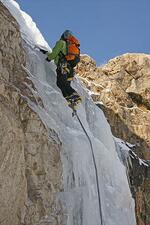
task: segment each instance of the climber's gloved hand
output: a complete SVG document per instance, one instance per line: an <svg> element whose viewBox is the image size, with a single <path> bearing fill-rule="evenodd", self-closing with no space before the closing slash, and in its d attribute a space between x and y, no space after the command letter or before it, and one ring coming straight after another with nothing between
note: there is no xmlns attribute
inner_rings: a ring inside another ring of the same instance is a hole
<svg viewBox="0 0 150 225"><path fill-rule="evenodd" d="M48 51L43 49L40 49L40 51L44 54L48 53Z"/></svg>
<svg viewBox="0 0 150 225"><path fill-rule="evenodd" d="M46 60L47 62L51 62L51 61L47 56Z"/></svg>

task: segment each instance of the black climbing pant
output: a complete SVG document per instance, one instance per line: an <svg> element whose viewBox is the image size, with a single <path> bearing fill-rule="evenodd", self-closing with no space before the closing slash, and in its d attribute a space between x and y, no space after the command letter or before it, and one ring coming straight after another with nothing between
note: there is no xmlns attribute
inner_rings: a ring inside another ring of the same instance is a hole
<svg viewBox="0 0 150 225"><path fill-rule="evenodd" d="M57 68L56 73L57 71L57 86L61 89L62 93L65 98L72 95L75 91L76 92L71 86L71 81L69 81L67 80L68 76L64 74L62 74L60 69Z"/></svg>

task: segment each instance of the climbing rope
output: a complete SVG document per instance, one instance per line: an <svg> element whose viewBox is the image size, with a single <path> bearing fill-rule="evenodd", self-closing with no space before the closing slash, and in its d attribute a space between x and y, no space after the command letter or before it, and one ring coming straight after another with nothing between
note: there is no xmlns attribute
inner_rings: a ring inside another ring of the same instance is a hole
<svg viewBox="0 0 150 225"><path fill-rule="evenodd" d="M102 207L101 200L100 191L98 179L98 172L97 168L96 163L94 152L94 151L93 147L92 142L88 134L81 121L78 115L76 110L74 110L73 114L75 115L79 122L81 126L89 141L91 149L93 161L95 170L96 181L97 191L98 196L99 208L100 217L101 225L104 225L103 217L102 212Z"/></svg>

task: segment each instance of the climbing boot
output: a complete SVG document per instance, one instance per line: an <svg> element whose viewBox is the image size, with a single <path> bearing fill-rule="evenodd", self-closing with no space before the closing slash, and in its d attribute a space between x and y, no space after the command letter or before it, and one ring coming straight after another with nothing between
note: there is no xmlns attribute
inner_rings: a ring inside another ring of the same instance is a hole
<svg viewBox="0 0 150 225"><path fill-rule="evenodd" d="M68 103L68 106L74 110L76 110L77 106L82 100L80 96L75 92L70 96L67 96L66 99Z"/></svg>
<svg viewBox="0 0 150 225"><path fill-rule="evenodd" d="M77 105L78 104L81 102L81 98L77 93L73 93L72 98L71 96L72 102L73 102Z"/></svg>

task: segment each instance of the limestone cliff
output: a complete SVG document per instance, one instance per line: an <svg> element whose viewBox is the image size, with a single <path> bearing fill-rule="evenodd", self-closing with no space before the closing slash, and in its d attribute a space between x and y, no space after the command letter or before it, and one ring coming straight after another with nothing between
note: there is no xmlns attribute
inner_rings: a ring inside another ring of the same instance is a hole
<svg viewBox="0 0 150 225"><path fill-rule="evenodd" d="M53 130L49 131L49 141L48 140L48 134L43 124L40 119L28 106L25 101L21 98L20 94L24 95L25 94L33 100L33 96L24 84L26 80L27 75L24 71L21 66L26 64L26 55L22 46L22 41L19 30L19 26L8 10L7 10L0 1L0 125L1 123L0 130L0 223L7 225L13 224L14 225L26 224L31 225L42 224L51 223L56 225L61 224L61 212L60 203L58 206L55 197L55 193L62 190L62 169L60 157L61 144L56 143L52 136L54 137L54 133Z"/></svg>
<svg viewBox="0 0 150 225"><path fill-rule="evenodd" d="M103 109L111 127L114 136L118 137L135 145L134 150L142 159L150 160L150 55L142 54L126 54L110 60L107 64L97 68L94 60L84 54L77 69L77 71L83 82L89 90L93 99L99 107ZM138 165L140 164L134 161L132 170L131 171L131 179L132 191L136 201L136 208L138 225L146 225L150 224L150 203L149 205L150 197L150 172L148 167Z"/></svg>

